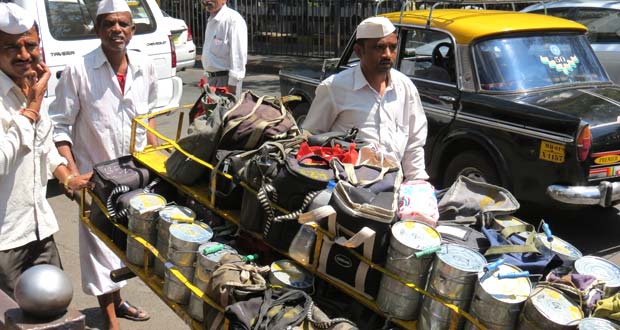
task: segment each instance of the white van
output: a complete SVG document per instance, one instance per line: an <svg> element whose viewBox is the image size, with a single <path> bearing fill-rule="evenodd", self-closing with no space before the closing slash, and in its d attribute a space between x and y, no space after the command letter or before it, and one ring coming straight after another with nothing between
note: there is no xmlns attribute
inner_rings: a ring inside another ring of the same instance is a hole
<svg viewBox="0 0 620 330"><path fill-rule="evenodd" d="M94 31L94 22L97 6L97 0L8 0L16 3L35 15L39 27L44 61L49 67L52 73L48 86L46 101L51 103L55 95L55 89L62 72L66 64L71 62L75 56L81 56L91 51L101 44ZM128 47L146 53L154 62L158 78L158 98L156 106L157 109L179 106L182 90L182 80L176 76L176 55L169 28L164 24L164 17L155 0L128 0L136 27L136 31Z"/></svg>

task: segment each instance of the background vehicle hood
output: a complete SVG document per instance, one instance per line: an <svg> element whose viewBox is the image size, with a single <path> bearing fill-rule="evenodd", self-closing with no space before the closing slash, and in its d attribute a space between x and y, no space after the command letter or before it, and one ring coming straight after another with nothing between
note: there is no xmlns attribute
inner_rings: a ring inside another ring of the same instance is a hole
<svg viewBox="0 0 620 330"><path fill-rule="evenodd" d="M594 125L618 121L620 114L620 86L606 86L604 87L589 87L570 89L560 91L554 90L534 93L523 96L515 97L515 101L573 116L580 118Z"/></svg>

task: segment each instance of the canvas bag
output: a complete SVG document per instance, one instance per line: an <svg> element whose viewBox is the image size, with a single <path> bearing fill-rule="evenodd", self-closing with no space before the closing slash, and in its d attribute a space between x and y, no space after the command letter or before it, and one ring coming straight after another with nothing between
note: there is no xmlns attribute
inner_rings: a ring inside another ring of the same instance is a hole
<svg viewBox="0 0 620 330"><path fill-rule="evenodd" d="M204 161L213 164L215 151L219 149L236 150L254 150L266 141L283 139L298 136L300 132L294 119L285 107L286 98L279 99L267 96L258 96L250 91L245 91L233 105L227 97L218 96L207 87L204 92L216 103L215 109L209 114L196 118L190 128L190 135L179 140L178 144L182 149ZM191 185L206 172L207 168L195 162L176 149L166 162L166 168L169 176L179 183Z"/></svg>
<svg viewBox="0 0 620 330"><path fill-rule="evenodd" d="M213 159L222 134L223 114L227 111L235 104L236 100L232 95L221 96L211 92L208 86L205 86L205 95L213 100L212 106L213 110L205 114L194 119L193 123L188 127L188 135L182 138L177 142L180 147L188 153L206 162L211 163ZM192 160L180 151L176 149L165 162L166 171L169 178L176 182L187 185L193 184L207 173L208 168Z"/></svg>
<svg viewBox="0 0 620 330"><path fill-rule="evenodd" d="M350 321L342 318L332 319L328 318L319 308L315 306L311 298L305 292L298 290L279 290L267 289L263 297L258 297L231 305L226 308L226 315L230 322L228 330L263 330L282 329L301 330L305 329L352 330L358 328Z"/></svg>
<svg viewBox="0 0 620 330"><path fill-rule="evenodd" d="M263 266L261 267L243 262L241 256L231 253L223 256L220 261L220 266L213 272L205 292L214 302L224 307L232 304L238 301L243 301L262 295L267 288L267 283L263 275L269 273L269 266ZM209 330L218 330L223 329L224 323L224 315L205 303L203 310L204 316L204 329Z"/></svg>
<svg viewBox="0 0 620 330"><path fill-rule="evenodd" d="M372 229L365 227L360 230L357 235L348 239L344 237L335 235L337 212L331 205L326 205L299 215L298 220L300 224L321 221L327 221L330 234L334 235L333 239L324 234L323 237L318 263L318 271L328 276L333 280L343 284L349 287L353 290L370 299L374 299L378 292L382 274L365 262L351 253L354 248L364 247L362 255L368 259L372 258L372 240L374 240L375 233Z"/></svg>

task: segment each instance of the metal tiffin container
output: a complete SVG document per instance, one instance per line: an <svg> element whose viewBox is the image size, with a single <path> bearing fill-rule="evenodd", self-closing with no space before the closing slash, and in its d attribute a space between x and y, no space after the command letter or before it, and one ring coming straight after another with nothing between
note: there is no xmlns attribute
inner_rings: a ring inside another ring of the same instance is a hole
<svg viewBox="0 0 620 330"><path fill-rule="evenodd" d="M401 278L421 289L425 288L429 270L434 257L434 253L440 248L441 240L440 234L433 228L425 224L413 221L400 221L392 225L390 243L387 254L386 269ZM407 320L414 320L418 314L421 297L419 293L406 285L384 274L381 279L380 286L376 300L378 307L384 312L396 318Z"/></svg>
<svg viewBox="0 0 620 330"><path fill-rule="evenodd" d="M194 276L192 283L204 293L208 286L209 281L213 272L219 266L221 258L226 254L231 253L238 254L237 250L228 245L216 242L208 242L199 246L197 255L197 259ZM192 318L201 321L203 320L203 300L192 292L190 296L189 307L189 312Z"/></svg>
<svg viewBox="0 0 620 330"><path fill-rule="evenodd" d="M577 325L583 317L583 313L577 304L569 299L566 295L559 290L548 286L540 285L535 288L530 296L526 301L519 316L518 330L536 330L540 329L551 330L560 330L577 329Z"/></svg>
<svg viewBox="0 0 620 330"><path fill-rule="evenodd" d="M208 225L200 223L178 223L170 225L169 230L169 244L167 256L169 261L175 265L184 267L193 266L197 255L199 246L209 241L213 236L213 231Z"/></svg>
<svg viewBox="0 0 620 330"><path fill-rule="evenodd" d="M137 235L155 247L157 238L156 231L156 221L159 210L163 209L166 205L166 199L160 195L152 193L142 193L134 195L129 201L128 220L128 230ZM145 262L144 253L147 253L148 259L148 263L152 265L153 259L153 255L145 251L144 245L128 235L127 240L126 255L129 262L138 265L144 265Z"/></svg>
<svg viewBox="0 0 620 330"><path fill-rule="evenodd" d="M605 297L608 297L620 291L620 267L602 258L593 256L585 256L576 260L573 267L575 273L586 275L591 275L605 283Z"/></svg>
<svg viewBox="0 0 620 330"><path fill-rule="evenodd" d="M445 244L436 253L428 283L427 290L431 295L438 296L447 302L456 306L463 311L468 309L475 286L478 274L483 268L486 263L485 257L478 252L468 247L452 244ZM465 320L440 302L425 295L422 305L422 310L417 325L418 330L441 329L449 329L450 325L456 323L459 329Z"/></svg>
<svg viewBox="0 0 620 330"><path fill-rule="evenodd" d="M156 225L157 231L157 242L156 247L160 255L167 259L169 239L169 226L175 223L193 223L195 219L196 215L194 211L188 207L175 205L169 205L160 210ZM154 268L154 273L160 277L164 277L165 266L159 259L155 259Z"/></svg>
<svg viewBox="0 0 620 330"><path fill-rule="evenodd" d="M270 270L268 278L271 285L282 287L288 289L295 289L304 291L309 293L312 291L314 284L314 276L298 265L294 261L284 259L284 260L273 261L270 266Z"/></svg>
<svg viewBox="0 0 620 330"><path fill-rule="evenodd" d="M529 272L523 271L514 265L503 264L503 259L499 259L493 263L486 265L483 270L478 273L478 278L470 306L469 313L483 325L489 329L496 330L511 330L515 328L523 305L531 293L532 289L532 284L529 278ZM466 320L465 330L473 330L478 328L472 323Z"/></svg>
<svg viewBox="0 0 620 330"><path fill-rule="evenodd" d="M617 325L605 319L594 317L588 317L581 320L578 325L578 330L620 330L620 326Z"/></svg>
<svg viewBox="0 0 620 330"><path fill-rule="evenodd" d="M179 275L181 275L189 282L191 283L194 272L194 265L185 267L181 266L177 266L167 262L166 266L170 266L165 270L164 277L164 286L163 288L164 296L173 301L180 304L187 304L190 297L190 289L184 284L184 280L181 279Z"/></svg>

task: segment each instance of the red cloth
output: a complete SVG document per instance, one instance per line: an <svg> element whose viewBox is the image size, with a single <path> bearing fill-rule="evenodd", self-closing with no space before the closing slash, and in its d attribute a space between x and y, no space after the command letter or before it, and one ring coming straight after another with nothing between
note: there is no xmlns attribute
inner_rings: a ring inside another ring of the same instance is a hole
<svg viewBox="0 0 620 330"><path fill-rule="evenodd" d="M310 146L304 141L300 146L296 158L299 162L303 157L303 163L314 164L321 164L326 165L333 158L338 158L343 163L347 163L356 164L358 156L358 152L355 148L355 143L350 144L349 150L345 150L338 144L333 147ZM308 157L308 155L313 155L319 157Z"/></svg>
<svg viewBox="0 0 620 330"><path fill-rule="evenodd" d="M118 74L117 72L116 76L119 83L119 85L121 89L122 94L124 95L124 90L126 78L126 74Z"/></svg>

